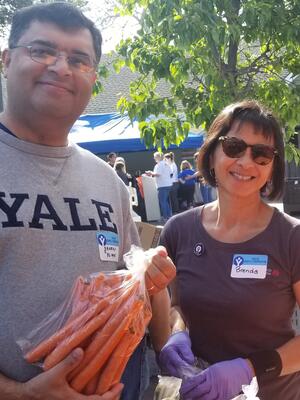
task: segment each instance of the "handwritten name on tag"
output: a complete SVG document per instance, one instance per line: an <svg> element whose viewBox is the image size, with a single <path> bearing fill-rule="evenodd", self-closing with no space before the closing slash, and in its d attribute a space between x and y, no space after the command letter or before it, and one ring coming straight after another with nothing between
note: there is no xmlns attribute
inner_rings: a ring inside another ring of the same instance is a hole
<svg viewBox="0 0 300 400"><path fill-rule="evenodd" d="M267 270L268 256L266 255L242 254L234 254L233 257L231 272L231 278L265 279Z"/></svg>

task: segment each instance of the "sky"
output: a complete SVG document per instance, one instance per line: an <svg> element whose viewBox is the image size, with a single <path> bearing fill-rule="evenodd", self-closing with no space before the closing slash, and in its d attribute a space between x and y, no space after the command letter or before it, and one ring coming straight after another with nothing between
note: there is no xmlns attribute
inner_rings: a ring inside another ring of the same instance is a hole
<svg viewBox="0 0 300 400"><path fill-rule="evenodd" d="M125 39L128 37L134 36L138 29L138 25L136 20L131 17L118 17L114 19L113 24L108 27L104 29L100 24L96 24L101 31L103 39L103 45L102 49L103 53L107 53L114 50L115 46L119 43L121 39ZM88 5L91 10L84 12L89 18L95 22L99 18L106 13L112 14L111 8L109 5L110 1L116 1L114 0L89 0ZM0 49L6 48L7 44L7 37L3 37L5 38L0 38Z"/></svg>
<svg viewBox="0 0 300 400"><path fill-rule="evenodd" d="M138 29L138 23L133 17L126 16L122 17L116 17L113 22L109 27L102 27L100 22L97 26L101 31L103 38L103 53L106 53L114 49L117 44L123 39L134 36ZM110 0L89 0L88 4L91 10L91 11L84 13L96 23L96 19L101 19L101 15L102 16L106 14L104 13L113 14L112 7L109 6ZM115 1L111 0L113 2Z"/></svg>

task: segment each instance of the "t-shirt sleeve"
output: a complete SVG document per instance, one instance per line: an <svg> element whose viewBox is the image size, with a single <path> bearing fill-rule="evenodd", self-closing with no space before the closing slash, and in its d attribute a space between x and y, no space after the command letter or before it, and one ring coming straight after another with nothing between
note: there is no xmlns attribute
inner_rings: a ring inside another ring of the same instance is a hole
<svg viewBox="0 0 300 400"><path fill-rule="evenodd" d="M291 234L290 243L290 255L292 271L292 282L293 284L299 281L300 281L300 224L294 227Z"/></svg>
<svg viewBox="0 0 300 400"><path fill-rule="evenodd" d="M169 220L164 227L161 233L160 237L159 244L164 246L166 249L169 256L174 263L175 263L176 248L176 241L175 243L176 233L175 235L176 230L175 221Z"/></svg>
<svg viewBox="0 0 300 400"><path fill-rule="evenodd" d="M163 163L159 162L160 163L157 163L154 169L155 174L156 173L160 175L162 175L164 171L164 167ZM156 168L156 172L155 172L155 168Z"/></svg>

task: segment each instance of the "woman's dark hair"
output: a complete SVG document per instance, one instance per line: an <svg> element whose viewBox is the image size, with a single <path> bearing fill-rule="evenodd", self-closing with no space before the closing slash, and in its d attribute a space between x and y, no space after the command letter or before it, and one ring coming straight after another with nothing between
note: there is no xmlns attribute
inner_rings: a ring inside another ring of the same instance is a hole
<svg viewBox="0 0 300 400"><path fill-rule="evenodd" d="M227 135L235 122L252 124L257 132L261 133L265 138L273 138L274 142L274 146L277 152L273 162L272 183L272 187L266 197L271 201L282 195L284 186L285 167L284 154L284 145L282 129L277 119L272 113L259 103L253 100L246 100L241 102L231 104L222 110L212 123L204 143L199 150L198 163L198 169L204 178L211 186L216 187L216 181L210 164L212 155L213 155L218 144L218 137ZM261 189L261 193L265 191L265 186Z"/></svg>
<svg viewBox="0 0 300 400"><path fill-rule="evenodd" d="M9 47L12 48L18 44L18 42L33 21L46 22L55 24L64 31L70 31L85 28L89 30L92 36L94 49L96 56L96 62L99 63L101 56L102 35L91 20L86 17L77 7L65 2L54 2L50 3L36 4L31 6L22 8L15 13L13 17L9 39Z"/></svg>

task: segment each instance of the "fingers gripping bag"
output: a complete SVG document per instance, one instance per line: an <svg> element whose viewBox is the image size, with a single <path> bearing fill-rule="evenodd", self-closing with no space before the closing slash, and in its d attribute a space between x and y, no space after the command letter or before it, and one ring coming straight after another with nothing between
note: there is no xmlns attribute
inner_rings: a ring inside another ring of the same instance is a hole
<svg viewBox="0 0 300 400"><path fill-rule="evenodd" d="M68 376L69 383L78 393L93 394L103 394L119 381L131 355L143 337L148 324L152 316L149 292L151 295L151 284L146 290L145 274L149 261L150 251L145 252L136 246L132 246L130 252L124 255L124 259L127 269L110 272L104 272L92 274L87 277L78 277L64 302L41 322L24 338L17 341L27 362L32 363L39 363L45 371L52 368L69 355L71 351L77 347L81 347L84 351L84 355L79 365Z"/></svg>

